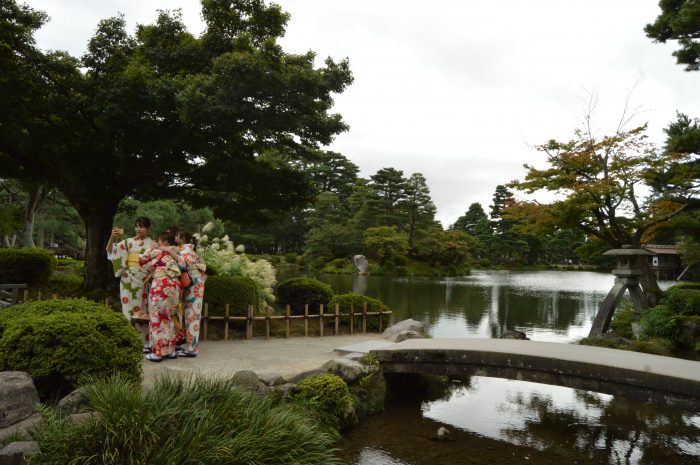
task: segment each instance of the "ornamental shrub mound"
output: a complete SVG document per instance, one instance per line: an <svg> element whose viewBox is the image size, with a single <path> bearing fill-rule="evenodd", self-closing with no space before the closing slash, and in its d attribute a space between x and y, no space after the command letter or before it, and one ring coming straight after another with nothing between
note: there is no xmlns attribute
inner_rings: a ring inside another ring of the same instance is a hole
<svg viewBox="0 0 700 465"><path fill-rule="evenodd" d="M218 275L208 277L205 284L204 299L204 303L209 305L209 315L216 316L225 316L225 305L229 304L229 315L246 316L249 305L259 305L258 287L254 280L248 277L236 276L224 276Z"/></svg>
<svg viewBox="0 0 700 465"><path fill-rule="evenodd" d="M280 283L277 287L277 294L279 303L283 306L290 305L292 313L299 315L304 314L304 305L308 303L310 312L318 312L321 303L327 307L333 295L333 291L330 286L315 279L299 277L300 278L290 278Z"/></svg>
<svg viewBox="0 0 700 465"><path fill-rule="evenodd" d="M310 376L296 384L297 393L295 399L304 405L308 405L318 414L321 421L332 430L339 431L353 425L357 422L353 405L353 398L347 385L343 379L336 375L327 373Z"/></svg>
<svg viewBox="0 0 700 465"><path fill-rule="evenodd" d="M241 465L256 464L279 465L337 464L332 436L322 431L320 425L300 409L286 403L275 404L268 398L258 397L234 385L229 379L213 378L157 377L152 388L143 391L138 385L119 377L107 381L99 381L86 386L85 393L90 410L99 413L85 423L64 422L53 410L44 409L45 425L36 436L42 452L31 460L34 465L54 464L155 465L188 464L215 465Z"/></svg>
<svg viewBox="0 0 700 465"><path fill-rule="evenodd" d="M687 286L673 286L665 292L662 301L669 309L678 314L683 315L700 315L700 288L696 288Z"/></svg>
<svg viewBox="0 0 700 465"><path fill-rule="evenodd" d="M37 248L24 248L20 249L6 248L0 249L0 283L14 284L25 283L41 283L47 281L56 268L56 258L52 253L46 250Z"/></svg>
<svg viewBox="0 0 700 465"><path fill-rule="evenodd" d="M361 313L365 303L367 307L367 312L383 312L390 311L389 307L379 300L365 295L353 293L335 294L328 305L328 311L332 313L335 309L336 303L339 307L340 314L350 314L351 304L355 314ZM378 329L379 325L379 320L377 316L372 316L367 319L368 328L373 329ZM386 316L384 320L386 323Z"/></svg>
<svg viewBox="0 0 700 465"><path fill-rule="evenodd" d="M142 344L138 334L120 313L116 313L103 304L80 299L61 299L23 304L0 310L0 371L25 371L31 375L42 399L47 399L76 388L84 376L109 377L116 372L138 382L141 376Z"/></svg>

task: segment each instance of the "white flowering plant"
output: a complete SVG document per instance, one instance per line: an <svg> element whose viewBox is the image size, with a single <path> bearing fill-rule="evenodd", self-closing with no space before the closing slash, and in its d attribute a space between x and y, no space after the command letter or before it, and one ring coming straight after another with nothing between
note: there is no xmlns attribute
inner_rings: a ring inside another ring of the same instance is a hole
<svg viewBox="0 0 700 465"><path fill-rule="evenodd" d="M216 274L224 276L242 276L250 278L256 283L261 300L258 307L262 309L275 301L273 288L276 283L276 272L271 263L264 259L252 260L245 255L245 248L241 245L235 246L227 235L220 238L216 237L210 240L206 234L213 227L213 223L209 223L202 228L202 234L194 234L198 244L197 251L198 256L206 263L207 267L215 270Z"/></svg>

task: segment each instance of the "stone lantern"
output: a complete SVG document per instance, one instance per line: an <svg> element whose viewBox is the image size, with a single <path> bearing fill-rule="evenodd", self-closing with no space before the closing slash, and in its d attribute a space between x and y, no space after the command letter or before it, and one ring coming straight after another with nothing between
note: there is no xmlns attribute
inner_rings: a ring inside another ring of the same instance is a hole
<svg viewBox="0 0 700 465"><path fill-rule="evenodd" d="M616 308L625 292L629 291L634 307L635 312L640 313L647 308L646 300L639 282L642 267L641 260L646 260L647 256L654 255L645 250L634 248L630 245L625 245L620 249L614 249L606 251L602 255L617 256L617 266L612 272L616 277L614 285L603 301L593 323L589 336L600 335L607 331L610 322Z"/></svg>

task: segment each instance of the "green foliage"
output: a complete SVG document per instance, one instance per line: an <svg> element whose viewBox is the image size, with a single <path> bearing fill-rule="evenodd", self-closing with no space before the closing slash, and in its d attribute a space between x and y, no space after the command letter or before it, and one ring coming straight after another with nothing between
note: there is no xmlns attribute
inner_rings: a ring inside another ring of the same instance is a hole
<svg viewBox="0 0 700 465"><path fill-rule="evenodd" d="M14 284L23 283L37 283L46 282L56 268L56 259L52 253L46 250L37 248L16 249L8 248L2 248L0 251L0 283L10 283Z"/></svg>
<svg viewBox="0 0 700 465"><path fill-rule="evenodd" d="M368 373L361 375L356 382L349 386L349 389L353 399L353 404L358 421L384 410L387 392L387 387L384 375L379 366L379 362L375 357L367 355L360 362L369 367Z"/></svg>
<svg viewBox="0 0 700 465"><path fill-rule="evenodd" d="M289 264L297 264L299 256L295 253L287 253L285 256L285 262Z"/></svg>
<svg viewBox="0 0 700 465"><path fill-rule="evenodd" d="M685 65L685 71L698 71L700 67L700 42L697 37L700 32L700 8L695 0L661 0L659 4L661 13L654 22L646 25L644 29L648 37L654 39L654 41L664 43L669 40L677 40L679 49L673 52L679 65Z"/></svg>
<svg viewBox="0 0 700 465"><path fill-rule="evenodd" d="M640 321L645 338L665 338L673 340L678 335L679 331L677 316L671 309L664 305L659 305L645 311L642 315Z"/></svg>
<svg viewBox="0 0 700 465"><path fill-rule="evenodd" d="M384 303L377 299L360 294L352 293L347 293L343 294L337 294L333 296L328 305L329 309L334 310L336 305L339 305L340 313L349 313L351 305L356 313L361 311L365 303L366 304L368 312L389 311L390 310Z"/></svg>
<svg viewBox="0 0 700 465"><path fill-rule="evenodd" d="M42 397L76 388L83 376L106 377L118 372L138 382L141 378L142 345L138 334L121 314L114 312L105 305L81 299L60 299L18 305L0 311L0 371L26 371L31 375Z"/></svg>
<svg viewBox="0 0 700 465"><path fill-rule="evenodd" d="M612 329L616 335L629 339L634 339L635 337L633 333L631 324L639 319L638 315L634 311L630 306L616 310L610 325L610 329Z"/></svg>
<svg viewBox="0 0 700 465"><path fill-rule="evenodd" d="M630 350L657 355L666 356L672 356L674 352L675 346L673 342L668 339L660 338L651 338L638 341L632 341L631 344Z"/></svg>
<svg viewBox="0 0 700 465"><path fill-rule="evenodd" d="M51 410L44 409L45 426L37 434L42 453L32 463L39 465L49 464L160 465L195 463L205 465L239 465L258 464L281 465L336 464L333 447L333 438L324 432L309 418L289 404L274 405L270 399L257 397L235 386L230 380L214 378L159 377L151 388L144 390L120 376L108 381L97 381L87 386L85 393L90 410L100 414L86 423L68 423Z"/></svg>
<svg viewBox="0 0 700 465"><path fill-rule="evenodd" d="M669 288L664 294L662 301L669 309L677 314L684 315L700 315L700 288L696 285L681 285Z"/></svg>
<svg viewBox="0 0 700 465"><path fill-rule="evenodd" d="M398 231L396 227L388 226L380 226L367 229L363 235L363 244L366 255L371 258L376 259L382 265L387 261L391 260L397 255L402 255L408 253L408 237L405 232Z"/></svg>
<svg viewBox="0 0 700 465"><path fill-rule="evenodd" d="M290 278L278 284L277 289L278 303L283 306L290 305L292 313L297 314L304 314L304 305L308 303L310 312L318 312L320 304L327 306L333 296L333 291L330 286L315 279L298 277L300 278Z"/></svg>
<svg viewBox="0 0 700 465"><path fill-rule="evenodd" d="M249 305L257 305L259 300L257 287L255 282L251 278L245 277L217 276L208 276L205 284L204 303L208 305L209 315L216 316L221 316L225 315L225 305L228 304L230 309L229 315L243 316L247 315Z"/></svg>
<svg viewBox="0 0 700 465"><path fill-rule="evenodd" d="M304 379L295 385L298 391L294 399L309 403L319 414L321 419L334 429L339 430L352 425L356 422L353 406L353 399L346 383L339 376L332 374L319 374Z"/></svg>

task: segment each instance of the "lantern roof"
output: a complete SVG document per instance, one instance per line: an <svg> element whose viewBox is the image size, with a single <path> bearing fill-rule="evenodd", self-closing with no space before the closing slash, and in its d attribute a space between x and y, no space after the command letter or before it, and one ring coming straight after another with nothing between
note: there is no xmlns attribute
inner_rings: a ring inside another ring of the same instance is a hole
<svg viewBox="0 0 700 465"><path fill-rule="evenodd" d="M612 256L650 256L654 254L646 250L639 248L635 248L630 245L624 245L619 249L611 249L606 251L601 255Z"/></svg>

